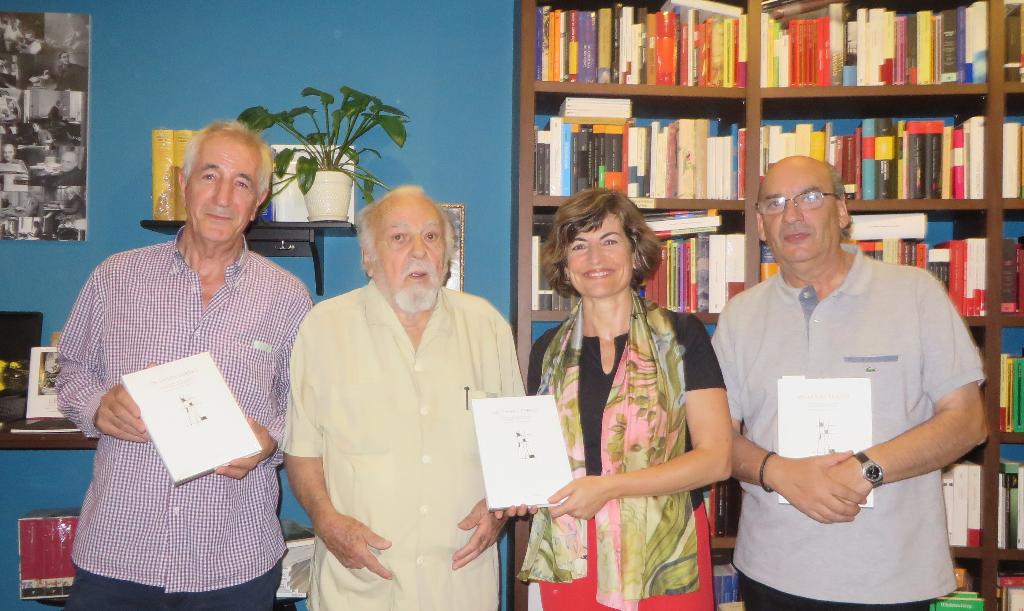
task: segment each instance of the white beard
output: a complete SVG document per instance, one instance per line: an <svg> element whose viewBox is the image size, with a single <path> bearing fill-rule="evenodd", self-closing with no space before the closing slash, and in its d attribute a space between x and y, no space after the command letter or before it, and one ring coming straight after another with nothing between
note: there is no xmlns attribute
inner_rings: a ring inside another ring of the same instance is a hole
<svg viewBox="0 0 1024 611"><path fill-rule="evenodd" d="M404 288L396 292L394 296L395 304L404 312L408 314L415 314L433 309L436 302L439 291L439 287L435 285L433 286L417 286Z"/></svg>
<svg viewBox="0 0 1024 611"><path fill-rule="evenodd" d="M407 275L416 272L426 273L428 285L415 285L397 290L394 295L395 304L406 314L416 314L433 309L436 303L440 287L440 278L436 270L426 263L417 261L411 261L402 272Z"/></svg>

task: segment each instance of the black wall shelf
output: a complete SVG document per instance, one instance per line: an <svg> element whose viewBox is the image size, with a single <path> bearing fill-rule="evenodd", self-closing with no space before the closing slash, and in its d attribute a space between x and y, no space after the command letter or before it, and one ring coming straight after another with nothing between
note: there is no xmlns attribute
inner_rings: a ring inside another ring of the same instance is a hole
<svg viewBox="0 0 1024 611"><path fill-rule="evenodd" d="M254 252L269 257L309 257L313 260L316 294L321 297L324 293L323 282L323 254L316 241L324 236L349 237L356 235L356 228L352 223L337 221L324 221L322 222L256 222L251 224L246 233L248 247ZM174 234L184 223L183 221L143 220L139 222L143 228L165 234Z"/></svg>

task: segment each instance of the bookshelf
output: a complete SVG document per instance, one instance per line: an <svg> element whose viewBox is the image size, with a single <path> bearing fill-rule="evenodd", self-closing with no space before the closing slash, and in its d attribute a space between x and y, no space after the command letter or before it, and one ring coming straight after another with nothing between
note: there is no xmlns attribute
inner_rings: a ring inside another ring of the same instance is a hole
<svg viewBox="0 0 1024 611"><path fill-rule="evenodd" d="M1024 569L1024 550L997 549L996 536L999 461L1001 444L1024 444L1024 433L998 433L999 400L997 386L1000 352L1018 353L1023 346L1004 341L1005 331L1024 328L1024 314L1000 314L1000 274L1001 244L1006 220L1024 221L1024 199L1002 199L1002 124L1005 116L1024 116L1024 84L1004 80L1004 1L988 2L988 83L844 87L840 86L760 87L761 4L755 0L724 0L743 8L748 16L745 43L747 51L747 88L688 87L665 85L591 84L534 80L536 6L549 5L558 9L595 10L612 6L611 0L521 0L516 21L518 95L515 152L518 174L514 188L513 259L514 330L521 366L525 374L532 339L537 330L564 319L565 312L532 310L532 240L536 218L552 214L565 197L533 194L535 117L557 114L559 105L568 96L631 98L635 117L717 118L747 127L744 175L745 197L744 201L655 199L656 210L717 208L728 226L745 232L745 287L759 282L759 246L753 205L759 180L760 130L756 129L767 121L794 119L842 119L872 117L956 117L958 121L974 115L985 116L984 199L849 200L850 212L926 212L930 219L951 223L954 237L986 237L986 309L989 314L965 319L982 352L987 381L984 399L990 426L989 441L965 457L982 464L982 546L950 548L956 565L966 567L990 611L996 609L996 575L1003 569ZM884 7L903 12L951 8L970 3L947 0L866 0L846 3L851 7ZM519 521L515 533L515 565L509 572L515 610L526 610L526 586L513 579L526 545L529 524ZM735 542L732 537L714 539L714 549L728 552ZM634 1L626 4L658 11L662 2ZM705 324L716 324L718 315L703 313L698 316Z"/></svg>

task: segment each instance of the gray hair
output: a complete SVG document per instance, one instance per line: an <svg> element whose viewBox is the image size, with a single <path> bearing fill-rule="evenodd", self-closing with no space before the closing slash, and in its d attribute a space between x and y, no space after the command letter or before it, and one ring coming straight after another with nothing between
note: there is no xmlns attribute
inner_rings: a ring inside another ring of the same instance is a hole
<svg viewBox="0 0 1024 611"><path fill-rule="evenodd" d="M401 185L387 192L383 196L361 209L356 215L356 225L358 229L358 239L361 250L366 254L369 261L376 260L376 251L375 246L378 235L380 221L388 203L397 198L404 197L415 197L427 202L434 207L438 217L441 221L445 245L443 268L447 272L454 253L454 229L451 218L439 204L427 195L423 188L417 185ZM369 271L366 267L367 261L363 260L364 271Z"/></svg>
<svg viewBox="0 0 1024 611"><path fill-rule="evenodd" d="M258 153L260 161L256 182L259 192L268 191L273 167L273 163L271 149L261 135L237 121L214 121L195 134L188 143L184 157L182 171L184 180L187 182L191 174L196 157L203 144L208 137L221 134L230 136L238 139Z"/></svg>

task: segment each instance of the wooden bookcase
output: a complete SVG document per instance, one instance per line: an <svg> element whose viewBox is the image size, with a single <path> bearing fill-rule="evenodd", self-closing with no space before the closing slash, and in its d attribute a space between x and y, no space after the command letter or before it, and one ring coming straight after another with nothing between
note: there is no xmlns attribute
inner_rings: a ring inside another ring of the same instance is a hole
<svg viewBox="0 0 1024 611"><path fill-rule="evenodd" d="M1003 118L1024 114L1024 83L1004 81L1004 0L990 0L988 7L988 84L953 84L909 86L760 88L760 3L754 0L725 0L746 7L747 31L747 75L747 88L707 88L655 85L586 84L536 81L534 77L535 8L543 4L556 8L594 10L612 5L612 1L560 0L520 0L516 19L518 104L515 109L518 176L514 183L513 264L514 326L521 367L525 375L535 324L564 320L563 312L534 311L531 307L531 240L536 215L552 214L565 197L533 195L533 128L536 115L555 115L562 100L568 96L627 97L633 100L634 116L720 118L746 127L746 201L660 199L656 203L658 209L718 209L730 226L743 227L746 234L745 284L751 287L759 281L759 249L753 205L759 180L759 127L763 120L832 118L956 116L958 121L977 114L985 117L985 147L984 200L898 200L848 201L850 212L927 212L930 218L952 222L954 237L987 237L986 302L987 316L965 319L981 350L987 379L984 396L991 432L988 442L966 456L982 465L982 547L950 549L956 564L967 568L990 610L996 609L996 576L1001 569L1024 569L1024 550L996 548L998 477L1001 444L1024 444L1024 434L998 433L999 398L998 389L1000 352L1019 353L1021 345L1003 345L1003 330L1024 326L1024 315L1000 314L1000 274L1001 244L1006 220L1024 221L1024 199L1001 198ZM528 523L520 520L515 529L514 565L508 573L516 611L527 609L526 586L513 579L521 563L528 533ZM851 7L882 7L904 11L952 8L970 2L943 0L866 0L847 4ZM732 548L732 537L713 541L713 548ZM658 11L663 2L626 2ZM717 322L716 314L699 314L707 325Z"/></svg>

